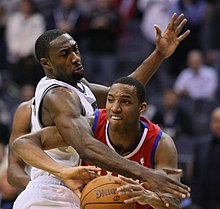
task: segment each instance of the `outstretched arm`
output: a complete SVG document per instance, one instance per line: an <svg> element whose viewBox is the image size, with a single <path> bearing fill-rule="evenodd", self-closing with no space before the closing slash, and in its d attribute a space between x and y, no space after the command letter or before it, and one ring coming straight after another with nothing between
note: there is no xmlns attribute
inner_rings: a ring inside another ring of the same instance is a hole
<svg viewBox="0 0 220 209"><path fill-rule="evenodd" d="M182 42L190 33L189 29L184 33L180 35L183 28L187 21L182 14L177 17L177 15L173 14L169 23L166 29L163 33L158 25L154 25L156 32L156 47L154 51L143 61L139 67L134 70L129 76L134 77L140 81L145 85L148 83L151 78L157 71L159 67L164 60L172 55L178 46L180 42ZM94 84L89 82L85 79L82 81L87 85L88 85L95 95L97 99L98 107L103 109L105 106L106 98L109 88L105 86L101 85Z"/></svg>
<svg viewBox="0 0 220 209"><path fill-rule="evenodd" d="M37 132L31 133L21 136L15 140L11 145L13 150L21 157L24 162L35 167L42 169L56 176L60 179L74 192L86 183L87 183L98 175L95 173L101 170L93 166L83 166L71 167L65 166L55 161L48 155L42 150L46 150L55 148L60 147L64 147L68 146L63 140L56 127L57 126L50 126L52 127L47 127Z"/></svg>
<svg viewBox="0 0 220 209"><path fill-rule="evenodd" d="M155 49L149 57L143 61L143 62L134 72L129 75L130 76L134 77L146 85L149 81L152 76L154 75L161 64L164 60L172 55L179 44L182 41L190 34L190 31L188 30L184 33L181 35L179 35L187 21L188 20L184 18L184 14L182 14L177 17L176 13L175 12L172 16L170 21L165 31L162 33L161 29L158 25L154 25L154 27L156 31L156 47Z"/></svg>
<svg viewBox="0 0 220 209"><path fill-rule="evenodd" d="M21 103L16 110L13 118L12 129L10 138L9 142L8 167L7 174L9 183L15 187L20 189L24 189L27 185L30 179L29 175L25 172L25 167L26 165L22 159L16 154L12 148L12 144L16 138L22 135L29 133L30 129L31 106L31 99L30 101Z"/></svg>

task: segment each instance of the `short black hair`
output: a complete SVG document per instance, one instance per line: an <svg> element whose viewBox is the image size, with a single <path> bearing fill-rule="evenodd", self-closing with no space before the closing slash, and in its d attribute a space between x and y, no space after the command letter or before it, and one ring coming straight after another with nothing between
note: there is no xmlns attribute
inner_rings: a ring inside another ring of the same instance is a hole
<svg viewBox="0 0 220 209"><path fill-rule="evenodd" d="M133 86L136 88L137 94L138 99L139 103L145 102L146 92L145 86L138 80L132 77L122 77L114 81L112 85L120 83L118 84L124 84L128 85Z"/></svg>
<svg viewBox="0 0 220 209"><path fill-rule="evenodd" d="M39 62L40 60L42 57L48 58L49 53L50 43L52 41L58 37L62 35L67 33L68 32L58 29L53 29L45 32L41 35L40 35L36 41L35 46L35 53L38 60Z"/></svg>

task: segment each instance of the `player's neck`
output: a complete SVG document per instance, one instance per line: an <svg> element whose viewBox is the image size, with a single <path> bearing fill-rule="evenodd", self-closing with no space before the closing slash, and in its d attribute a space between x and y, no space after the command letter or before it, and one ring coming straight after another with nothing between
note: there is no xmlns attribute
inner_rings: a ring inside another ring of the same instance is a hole
<svg viewBox="0 0 220 209"><path fill-rule="evenodd" d="M108 131L109 139L111 143L119 154L121 154L121 152L127 152L130 150L132 150L135 145L139 143L141 137L143 132L143 129L141 125L139 125L132 128L129 128L129 130L125 130L121 132L117 131L112 131L110 127Z"/></svg>

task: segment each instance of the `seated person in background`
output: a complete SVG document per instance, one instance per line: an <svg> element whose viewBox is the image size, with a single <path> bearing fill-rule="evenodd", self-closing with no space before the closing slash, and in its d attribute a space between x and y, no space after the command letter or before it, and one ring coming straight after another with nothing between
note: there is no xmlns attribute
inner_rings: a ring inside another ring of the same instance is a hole
<svg viewBox="0 0 220 209"><path fill-rule="evenodd" d="M187 63L188 67L181 72L178 76L174 84L174 90L181 96L187 96L194 100L200 99L211 100L215 99L217 89L218 85L218 77L217 70L204 64L204 61L202 52L198 50L193 50L188 53L187 59Z"/></svg>
<svg viewBox="0 0 220 209"><path fill-rule="evenodd" d="M171 137L176 138L183 136L189 136L193 134L191 118L189 114L184 108L185 107L181 106L181 102L179 99L179 97L176 92L172 89L165 89L164 93L163 94L161 105L156 108L156 110L155 114L151 120L155 123L159 125L163 130L171 136Z"/></svg>
<svg viewBox="0 0 220 209"><path fill-rule="evenodd" d="M193 203L198 205L204 209L220 209L220 183L219 179L220 173L220 107L218 106L212 111L210 123L210 131L207 135L199 136L194 147L193 157L194 157L191 181L192 189L192 197Z"/></svg>
<svg viewBox="0 0 220 209"><path fill-rule="evenodd" d="M0 164L0 208L3 209L12 209L13 205L14 202L18 194L19 190L11 185L9 183L7 179L7 171L8 165L7 154L7 146L5 149L5 154L1 163Z"/></svg>

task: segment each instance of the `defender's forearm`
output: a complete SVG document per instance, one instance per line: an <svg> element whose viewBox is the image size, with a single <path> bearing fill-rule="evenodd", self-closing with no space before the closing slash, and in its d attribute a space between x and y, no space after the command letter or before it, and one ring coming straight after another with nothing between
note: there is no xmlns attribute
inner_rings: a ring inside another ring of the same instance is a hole
<svg viewBox="0 0 220 209"><path fill-rule="evenodd" d="M25 135L17 139L12 143L12 147L13 149L24 162L32 166L46 171L60 178L61 172L64 167L62 164L58 163L55 161L44 152L41 144L39 140L34 140L34 137L29 135Z"/></svg>

